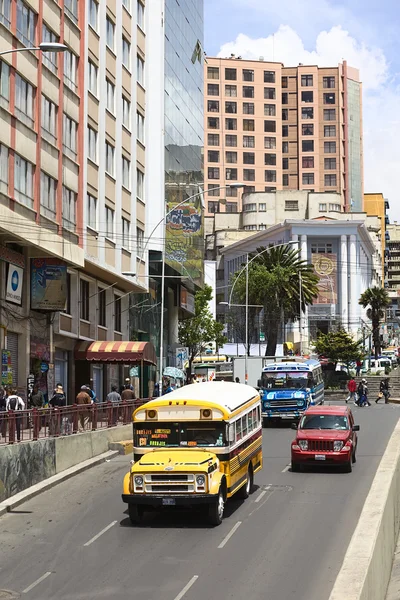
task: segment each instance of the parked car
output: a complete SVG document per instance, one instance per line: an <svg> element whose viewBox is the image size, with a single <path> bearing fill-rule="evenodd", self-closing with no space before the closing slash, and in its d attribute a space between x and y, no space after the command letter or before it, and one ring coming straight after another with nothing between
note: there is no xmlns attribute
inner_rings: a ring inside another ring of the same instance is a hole
<svg viewBox="0 0 400 600"><path fill-rule="evenodd" d="M300 419L299 425L293 424L292 428L296 430L296 437L291 446L291 467L293 472L299 472L302 465L310 465L319 463L331 466L342 466L346 472L352 472L352 465L356 462L357 438L357 433L359 426L354 424L354 419L351 409L347 406L327 406L323 405L309 407Z"/></svg>

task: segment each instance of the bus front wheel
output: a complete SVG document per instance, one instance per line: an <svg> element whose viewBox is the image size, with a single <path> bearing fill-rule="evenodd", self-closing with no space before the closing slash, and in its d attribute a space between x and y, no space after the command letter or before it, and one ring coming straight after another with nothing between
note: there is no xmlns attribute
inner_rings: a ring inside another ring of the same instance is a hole
<svg viewBox="0 0 400 600"><path fill-rule="evenodd" d="M238 497L242 499L247 499L249 496L253 488L253 473L251 463L250 464L247 473L245 484L238 490Z"/></svg>
<svg viewBox="0 0 400 600"><path fill-rule="evenodd" d="M139 524L142 520L144 511L142 506L133 504L129 504L128 507L128 512L130 521L132 525Z"/></svg>
<svg viewBox="0 0 400 600"><path fill-rule="evenodd" d="M221 485L218 495L217 501L210 504L209 509L209 520L210 524L216 526L222 523L225 504L224 493Z"/></svg>

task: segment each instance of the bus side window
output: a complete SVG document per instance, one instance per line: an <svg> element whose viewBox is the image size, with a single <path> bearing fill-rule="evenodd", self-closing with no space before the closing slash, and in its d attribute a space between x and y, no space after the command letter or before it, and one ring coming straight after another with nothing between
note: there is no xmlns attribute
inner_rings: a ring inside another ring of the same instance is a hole
<svg viewBox="0 0 400 600"><path fill-rule="evenodd" d="M236 442L240 440L242 436L241 419L240 417L236 422Z"/></svg>
<svg viewBox="0 0 400 600"><path fill-rule="evenodd" d="M257 410L255 407L252 412L253 424L253 429L255 429L256 428L258 424L257 419Z"/></svg>
<svg viewBox="0 0 400 600"><path fill-rule="evenodd" d="M254 427L253 420L253 411L250 411L248 414L248 432L250 432L252 431Z"/></svg>
<svg viewBox="0 0 400 600"><path fill-rule="evenodd" d="M260 418L261 420L260 414L261 410L260 412L260 406L257 406L257 425L261 424L260 423Z"/></svg>
<svg viewBox="0 0 400 600"><path fill-rule="evenodd" d="M244 438L247 434L248 433L247 418L248 415L247 414L242 417L242 435Z"/></svg>

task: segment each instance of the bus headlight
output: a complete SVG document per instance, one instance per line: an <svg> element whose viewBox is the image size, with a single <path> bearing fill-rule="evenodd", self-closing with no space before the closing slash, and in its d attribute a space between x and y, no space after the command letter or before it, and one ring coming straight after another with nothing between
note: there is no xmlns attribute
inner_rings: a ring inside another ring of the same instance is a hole
<svg viewBox="0 0 400 600"><path fill-rule="evenodd" d="M204 487L205 483L205 476L203 475L197 475L196 478L196 482L199 487Z"/></svg>
<svg viewBox="0 0 400 600"><path fill-rule="evenodd" d="M304 403L304 401L302 400L298 400L297 402L297 406L300 407L302 407Z"/></svg>
<svg viewBox="0 0 400 600"><path fill-rule="evenodd" d="M271 403L267 401L265 401L264 404L264 408L269 408L271 405Z"/></svg>
<svg viewBox="0 0 400 600"><path fill-rule="evenodd" d="M142 488L143 486L143 480L144 482L143 476L139 475L137 475L134 477L134 481L135 487Z"/></svg>

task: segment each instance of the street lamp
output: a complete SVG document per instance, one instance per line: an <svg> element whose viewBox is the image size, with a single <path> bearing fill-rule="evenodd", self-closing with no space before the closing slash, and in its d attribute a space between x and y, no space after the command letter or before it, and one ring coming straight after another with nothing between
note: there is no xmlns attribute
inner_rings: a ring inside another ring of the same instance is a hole
<svg viewBox="0 0 400 600"><path fill-rule="evenodd" d="M53 52L57 53L64 52L68 49L67 46L61 43L51 42L42 42L36 47L23 47L5 50L0 52L0 56L12 53L28 51L33 51L33 52L37 51L44 52Z"/></svg>
<svg viewBox="0 0 400 600"><path fill-rule="evenodd" d="M248 300L249 290L249 285L248 268L250 263L264 253L276 248L283 247L298 243L293 240L266 248L260 252L259 252L249 260L249 252L246 253L246 264L241 270L235 280L231 289L228 303L226 303L229 307L234 306L231 302L234 289L237 282L242 273L246 270L246 295L245 306L246 310L245 323L245 384L249 383L248 382L248 315L249 304Z"/></svg>

